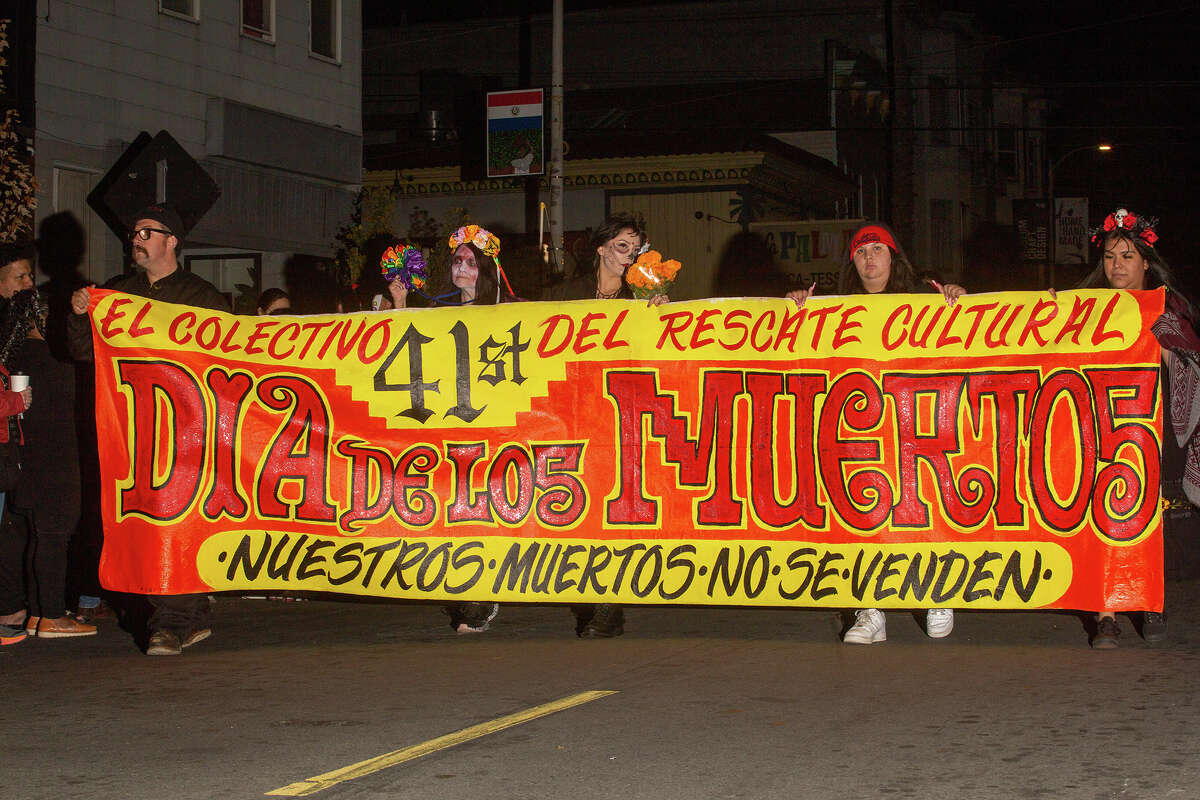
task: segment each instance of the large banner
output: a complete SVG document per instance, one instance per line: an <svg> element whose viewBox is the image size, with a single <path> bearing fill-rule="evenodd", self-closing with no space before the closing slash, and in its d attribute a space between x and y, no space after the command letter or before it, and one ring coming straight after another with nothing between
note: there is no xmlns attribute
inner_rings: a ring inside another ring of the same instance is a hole
<svg viewBox="0 0 1200 800"><path fill-rule="evenodd" d="M105 533L101 578L111 590L156 594L244 590L308 590L427 599L884 607L1160 609L1162 602L1159 347L1147 328L1162 310L1163 294L1098 291L969 295L949 307L940 295L814 297L802 309L785 300L732 300L647 306L642 302L603 301L291 317L241 317L98 290L92 296Z"/></svg>

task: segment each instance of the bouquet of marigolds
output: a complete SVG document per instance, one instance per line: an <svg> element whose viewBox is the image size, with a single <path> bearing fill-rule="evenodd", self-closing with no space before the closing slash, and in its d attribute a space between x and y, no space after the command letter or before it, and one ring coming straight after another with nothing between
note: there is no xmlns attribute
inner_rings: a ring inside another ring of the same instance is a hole
<svg viewBox="0 0 1200 800"><path fill-rule="evenodd" d="M639 299L648 299L658 295L667 295L681 266L680 262L673 260L664 260L661 254L654 250L641 254L627 272L626 279L635 297Z"/></svg>

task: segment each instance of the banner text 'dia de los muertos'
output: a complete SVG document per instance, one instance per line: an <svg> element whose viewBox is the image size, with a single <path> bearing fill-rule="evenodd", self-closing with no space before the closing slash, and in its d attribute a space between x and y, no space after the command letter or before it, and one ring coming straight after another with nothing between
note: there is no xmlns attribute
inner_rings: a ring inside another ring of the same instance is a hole
<svg viewBox="0 0 1200 800"><path fill-rule="evenodd" d="M293 317L242 317L96 290L92 298L105 528L102 580L109 589L154 594L242 590L306 590L427 599L892 607L1154 609L1162 603L1159 347L1148 330L1164 304L1161 292L1006 293L965 297L951 307L938 294L811 298L802 309L787 300L724 300L649 307L637 302L518 303L498 306Z"/></svg>

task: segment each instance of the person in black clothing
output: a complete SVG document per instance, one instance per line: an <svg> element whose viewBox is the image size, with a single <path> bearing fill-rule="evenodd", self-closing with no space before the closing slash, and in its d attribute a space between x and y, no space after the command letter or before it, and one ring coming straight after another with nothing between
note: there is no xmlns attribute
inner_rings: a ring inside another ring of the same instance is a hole
<svg viewBox="0 0 1200 800"><path fill-rule="evenodd" d="M29 376L31 386L36 386L41 400L26 411L22 419L21 478L11 494L12 513L6 524L22 530L4 532L26 541L28 619L24 622L27 635L47 639L94 635L97 627L68 614L65 602L68 546L81 514L81 482L77 433L75 423L75 372L73 364L56 359L46 339L47 304L35 289L23 290L13 296L0 333L0 361Z"/></svg>
<svg viewBox="0 0 1200 800"><path fill-rule="evenodd" d="M140 271L110 283L108 288L149 299L226 312L230 310L228 300L209 282L180 268L177 260L183 228L182 222L174 209L162 204L153 204L140 211L130 234L132 256ZM153 609L148 622L148 655L178 655L181 649L211 636L211 608L207 595L158 596L147 597ZM68 342L73 356L81 361L93 359L91 324L87 316L90 286L76 290L71 299L72 315L68 321Z"/></svg>
<svg viewBox="0 0 1200 800"><path fill-rule="evenodd" d="M606 299L633 299L633 294L625 279L625 273L646 245L647 235L641 223L633 214L619 213L608 217L592 237L597 252L590 267L577 270L576 275L546 290L541 299L547 301L560 301ZM577 619L576 634L582 638L609 638L622 635L624 631L624 615L622 605L613 603L575 605L571 607ZM668 295L656 295L649 301L649 305L660 305L669 301Z"/></svg>

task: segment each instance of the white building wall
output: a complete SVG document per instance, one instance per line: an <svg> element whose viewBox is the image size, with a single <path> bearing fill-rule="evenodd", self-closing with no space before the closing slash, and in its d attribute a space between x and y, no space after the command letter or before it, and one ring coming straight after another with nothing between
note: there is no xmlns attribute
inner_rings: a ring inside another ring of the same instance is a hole
<svg viewBox="0 0 1200 800"><path fill-rule="evenodd" d="M36 65L36 175L40 184L38 221L58 211L70 211L83 224L91 246L81 271L97 282L123 271L123 244L110 233L88 206L79 203L78 186L61 192L62 175L92 174L98 180L140 132L168 131L195 160L206 158L206 111L210 98L221 98L361 137L361 0L340 0L340 59L336 62L309 53L309 3L275 0L274 41L267 42L241 34L241 0L198 0L200 15L195 21L159 12L159 0L39 0ZM222 186L228 197L237 192L238 186Z"/></svg>

